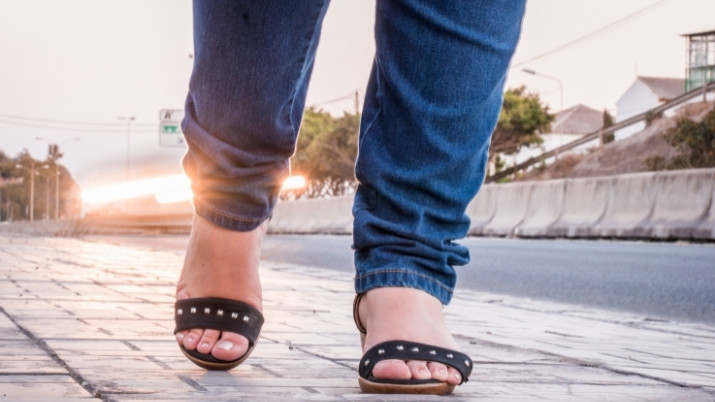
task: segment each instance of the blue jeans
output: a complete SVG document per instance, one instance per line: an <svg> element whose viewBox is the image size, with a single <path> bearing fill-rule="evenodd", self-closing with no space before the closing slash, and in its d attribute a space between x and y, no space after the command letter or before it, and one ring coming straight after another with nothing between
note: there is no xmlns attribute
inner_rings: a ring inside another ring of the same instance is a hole
<svg viewBox="0 0 715 402"><path fill-rule="evenodd" d="M525 0L378 0L375 26L376 52L362 116L356 172L359 183L354 203L355 290L359 293L380 287L411 287L423 290L448 304L456 282L454 266L468 263L468 249L453 242L466 235L470 222L464 210L483 182L490 138L500 111L505 77L520 31ZM305 104L305 97L328 1L198 1L194 2L195 56L183 126L189 148L182 165L191 179L196 213L214 224L233 230L246 231L254 229L270 216L283 180L288 173Z"/></svg>

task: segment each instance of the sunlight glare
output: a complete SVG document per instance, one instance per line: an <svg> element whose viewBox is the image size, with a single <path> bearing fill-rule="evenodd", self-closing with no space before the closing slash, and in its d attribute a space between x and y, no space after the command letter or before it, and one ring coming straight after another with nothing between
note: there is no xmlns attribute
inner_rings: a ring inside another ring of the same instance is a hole
<svg viewBox="0 0 715 402"><path fill-rule="evenodd" d="M160 193L156 194L155 198L158 203L163 204L167 204L183 202L190 201L193 199L193 192L189 189L181 189L183 190L178 190Z"/></svg>
<svg viewBox="0 0 715 402"><path fill-rule="evenodd" d="M282 186L282 190L295 190L303 188L306 186L306 179L302 176L290 176L284 181Z"/></svg>
<svg viewBox="0 0 715 402"><path fill-rule="evenodd" d="M82 192L82 200L88 204L104 204L129 199L166 193L180 193L190 192L190 180L183 174L174 175L106 185L88 189Z"/></svg>

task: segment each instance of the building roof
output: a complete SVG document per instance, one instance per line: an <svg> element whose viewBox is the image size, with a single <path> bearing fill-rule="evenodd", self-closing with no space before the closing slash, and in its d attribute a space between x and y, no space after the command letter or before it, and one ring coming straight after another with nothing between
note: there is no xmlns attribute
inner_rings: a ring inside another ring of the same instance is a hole
<svg viewBox="0 0 715 402"><path fill-rule="evenodd" d="M682 34L681 36L686 37L697 36L701 36L715 34L715 30L711 30L713 31L708 31L693 33Z"/></svg>
<svg viewBox="0 0 715 402"><path fill-rule="evenodd" d="M672 78L652 77L638 76L637 79L647 86L660 100L671 100L683 94L684 90L685 80L680 78Z"/></svg>
<svg viewBox="0 0 715 402"><path fill-rule="evenodd" d="M603 124L603 112L589 107L582 104L580 104L564 110L557 113L554 120L551 125L551 133L580 134L585 134L593 132L602 128Z"/></svg>

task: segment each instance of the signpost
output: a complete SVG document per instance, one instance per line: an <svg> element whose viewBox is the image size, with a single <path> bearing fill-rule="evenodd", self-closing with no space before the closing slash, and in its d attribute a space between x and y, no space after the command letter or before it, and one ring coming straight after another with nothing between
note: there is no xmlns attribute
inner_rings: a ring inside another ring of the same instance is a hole
<svg viewBox="0 0 715 402"><path fill-rule="evenodd" d="M159 115L160 124L159 127L159 142L161 147L185 147L185 142L183 134L181 130L181 122L184 116L184 111L180 109L161 109Z"/></svg>

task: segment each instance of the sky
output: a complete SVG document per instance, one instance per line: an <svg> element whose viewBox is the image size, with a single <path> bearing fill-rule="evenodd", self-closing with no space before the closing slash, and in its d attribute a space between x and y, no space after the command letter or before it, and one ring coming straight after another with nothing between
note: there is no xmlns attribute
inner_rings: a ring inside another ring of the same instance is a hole
<svg viewBox="0 0 715 402"><path fill-rule="evenodd" d="M159 110L183 108L192 64L192 28L190 0L1 0L0 5L0 150L12 158L25 148L37 159L45 159L48 143L60 143L64 164L83 188L141 176L179 173L183 146L159 146ZM685 74L686 41L681 34L715 30L715 1L706 0L528 0L521 39L508 74L507 87L526 86L527 90L538 94L551 112L579 104L617 114L615 104L638 75L683 78ZM323 32L306 103L337 114L353 110L352 93L364 94L374 52L373 32L374 0L333 0L323 25ZM524 68L537 72L537 76L522 72Z"/></svg>

